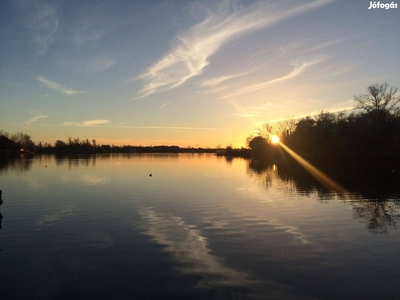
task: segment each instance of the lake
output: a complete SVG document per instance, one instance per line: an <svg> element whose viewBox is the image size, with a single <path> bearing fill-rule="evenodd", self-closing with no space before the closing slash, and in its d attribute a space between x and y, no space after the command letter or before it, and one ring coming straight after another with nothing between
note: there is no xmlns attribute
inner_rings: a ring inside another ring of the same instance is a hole
<svg viewBox="0 0 400 300"><path fill-rule="evenodd" d="M342 179L340 183L346 190L338 192L325 187L296 164L271 163L265 164L239 158L229 159L210 154L97 154L90 156L60 157L49 155L3 160L0 169L0 188L2 192L0 243L0 299L398 299L400 294L400 239L398 226L400 215L399 169L386 162L383 170L375 171L350 165L342 175L332 170L332 176Z"/></svg>

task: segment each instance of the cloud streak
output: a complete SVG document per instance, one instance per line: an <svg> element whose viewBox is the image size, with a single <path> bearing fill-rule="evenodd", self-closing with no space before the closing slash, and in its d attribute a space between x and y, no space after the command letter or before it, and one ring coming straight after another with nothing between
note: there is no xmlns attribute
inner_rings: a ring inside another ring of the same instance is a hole
<svg viewBox="0 0 400 300"><path fill-rule="evenodd" d="M67 95L75 95L83 93L87 93L86 92L72 89L73 88L69 88L57 83L49 80L41 76L37 76L36 78L39 82L43 84L44 87L55 90Z"/></svg>
<svg viewBox="0 0 400 300"><path fill-rule="evenodd" d="M209 87L213 87L219 84L232 79L246 75L250 73L251 72L244 72L246 73L228 75L214 78L212 78L208 80L204 80L201 84L202 86Z"/></svg>
<svg viewBox="0 0 400 300"><path fill-rule="evenodd" d="M48 117L47 115L43 115L39 112L35 111L33 111L29 113L35 116L31 117L33 118L28 119L26 123L29 124L33 123L43 118L47 118Z"/></svg>
<svg viewBox="0 0 400 300"><path fill-rule="evenodd" d="M160 106L159 109L161 109L166 106L171 104L170 101L169 103L165 103Z"/></svg>
<svg viewBox="0 0 400 300"><path fill-rule="evenodd" d="M302 61L304 62L297 61L292 63L293 69L291 72L286 75L268 81L247 86L244 88L240 89L234 93L220 97L225 98L233 97L244 94L258 91L264 89L269 86L273 84L282 82L296 77L303 73L305 70L311 66L321 62L327 58L321 58L311 61Z"/></svg>
<svg viewBox="0 0 400 300"><path fill-rule="evenodd" d="M160 91L173 89L181 85L189 79L202 73L204 69L210 62L210 57L219 51L227 43L244 35L266 27L285 19L319 7L329 2L329 0L319 0L303 5L292 3L288 6L263 1L246 9L234 7L229 1L225 1L218 9L208 15L203 21L192 27L176 38L175 46L158 61L149 67L134 80L141 80L145 83L135 99L139 99Z"/></svg>
<svg viewBox="0 0 400 300"><path fill-rule="evenodd" d="M54 42L56 34L58 30L60 21L55 7L43 1L39 0L37 1L16 1L20 12L20 17L25 27L29 32L29 38L35 46L36 54L43 55Z"/></svg>
<svg viewBox="0 0 400 300"><path fill-rule="evenodd" d="M61 125L64 126L94 126L101 125L103 126L100 127L114 128L137 129L145 129L168 130L188 130L211 131L216 131L223 130L221 131L226 131L230 130L225 128L207 127L200 127L178 126L139 126L119 124L115 125L103 125L104 124L111 122L107 120L89 120L91 121L77 122L65 122Z"/></svg>
<svg viewBox="0 0 400 300"><path fill-rule="evenodd" d="M122 125L117 125L115 126L105 126L107 127L120 128L139 129L153 129L172 130L194 130L209 131L228 130L230 129L223 128L205 127L197 127L177 126L142 126Z"/></svg>
<svg viewBox="0 0 400 300"><path fill-rule="evenodd" d="M108 120L99 119L95 120L91 120L80 122L65 122L61 125L66 126L75 126L88 127L92 127L108 123L111 122Z"/></svg>
<svg viewBox="0 0 400 300"><path fill-rule="evenodd" d="M309 67L321 61L322 60L316 60L318 61L303 62L299 62L299 61L292 63L292 66L294 66L294 68L290 73L286 75L263 83L250 86L244 89L245 92L249 92L258 90L264 88L264 87L269 85L275 83L288 80L298 76L302 73Z"/></svg>
<svg viewBox="0 0 400 300"><path fill-rule="evenodd" d="M86 69L91 72L102 72L114 66L116 62L114 59L106 57L107 56L100 56L95 58L94 58L87 64Z"/></svg>

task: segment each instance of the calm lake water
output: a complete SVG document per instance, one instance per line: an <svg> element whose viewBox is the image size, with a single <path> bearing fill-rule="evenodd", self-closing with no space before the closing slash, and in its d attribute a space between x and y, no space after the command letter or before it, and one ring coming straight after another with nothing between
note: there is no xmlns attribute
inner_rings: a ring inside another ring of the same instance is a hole
<svg viewBox="0 0 400 300"><path fill-rule="evenodd" d="M242 159L229 160L213 155L190 154L105 155L62 157L44 156L2 162L0 170L0 188L3 192L0 210L2 217L0 235L0 299L400 299L400 239L398 225L400 216L399 168L364 178L366 171L360 171L358 182L343 175L343 184L347 191L339 194L323 187L298 166L291 168L278 164L262 165Z"/></svg>

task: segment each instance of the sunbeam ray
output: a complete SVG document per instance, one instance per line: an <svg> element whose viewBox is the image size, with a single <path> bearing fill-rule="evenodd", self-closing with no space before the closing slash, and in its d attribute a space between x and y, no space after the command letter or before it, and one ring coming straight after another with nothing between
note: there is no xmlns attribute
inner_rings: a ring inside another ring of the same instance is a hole
<svg viewBox="0 0 400 300"><path fill-rule="evenodd" d="M315 178L322 184L328 188L329 188L340 194L346 194L346 190L340 185L327 175L317 168L310 163L287 146L283 143L282 142L278 142L279 145L302 166Z"/></svg>

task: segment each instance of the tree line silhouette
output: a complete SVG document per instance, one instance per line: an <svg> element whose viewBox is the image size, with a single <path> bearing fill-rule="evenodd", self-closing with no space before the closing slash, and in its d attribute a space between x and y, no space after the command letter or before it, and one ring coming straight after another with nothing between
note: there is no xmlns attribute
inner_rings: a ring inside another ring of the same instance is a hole
<svg viewBox="0 0 400 300"><path fill-rule="evenodd" d="M0 130L0 152L7 152L76 153L111 152L170 152L174 153L185 152L213 152L230 157L240 156L245 157L270 158L277 155L278 149L271 141L271 137L275 135L285 144L301 155L314 158L330 156L363 156L387 158L400 158L400 97L397 93L398 89L385 83L381 84L376 83L367 87L366 93L354 96L354 111L349 114L345 112L331 113L327 111L322 111L314 116L309 116L298 119L290 118L273 125L266 123L254 134L246 138L247 148L233 149L231 145L224 149L200 148L195 149L191 147L183 148L176 146L118 146L106 144L98 145L95 139L82 139L69 137L67 141L57 140L54 145L41 143L35 144L29 135L21 132L13 134Z"/></svg>
<svg viewBox="0 0 400 300"><path fill-rule="evenodd" d="M120 146L105 144L97 144L96 139L91 140L87 139L73 138L69 137L67 141L57 140L53 145L46 143L42 144L40 141L38 144L32 141L31 137L27 134L20 132L13 134L0 130L0 154L3 153L61 153L84 154L109 152L120 153L133 153L137 152L144 153L154 152L163 153L182 153L191 152L214 153L218 150L210 148L194 148L189 146L184 148L177 146L157 145L159 146L136 146L128 145Z"/></svg>
<svg viewBox="0 0 400 300"><path fill-rule="evenodd" d="M317 115L304 117L297 120L292 118L273 124L265 123L255 135L250 135L247 139L247 144L251 151L252 156L260 158L275 156L279 148L272 144L271 137L277 135L283 143L301 155L312 158L333 157L359 156L394 159L400 157L400 97L397 93L397 88L390 86L386 83L380 84L376 83L367 87L367 93L354 96L354 111L349 114L344 112L332 113L323 110Z"/></svg>

